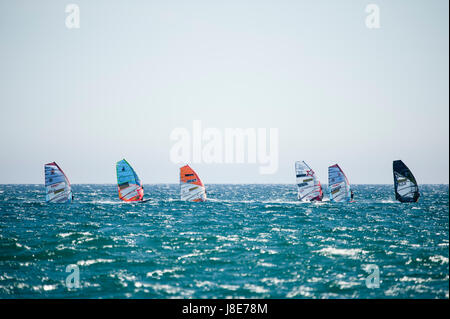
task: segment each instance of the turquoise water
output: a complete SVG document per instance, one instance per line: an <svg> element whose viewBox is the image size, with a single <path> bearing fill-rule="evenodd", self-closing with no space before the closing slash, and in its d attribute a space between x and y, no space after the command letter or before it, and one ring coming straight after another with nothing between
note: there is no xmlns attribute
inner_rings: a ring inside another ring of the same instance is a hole
<svg viewBox="0 0 450 319"><path fill-rule="evenodd" d="M403 204L394 201L392 185L354 185L356 203L342 204L326 202L315 204L297 202L295 185L207 185L209 201L205 203L187 203L178 200L179 185L145 185L146 196L155 200L145 203L128 204L119 202L115 185L74 185L75 201L72 205L45 204L42 185L0 185L0 298L227 298L449 298L449 185L422 185L419 203ZM79 266L80 288L67 288L66 283L66 267L73 264ZM371 289L366 286L367 267L370 263L376 265L380 272L380 287Z"/></svg>

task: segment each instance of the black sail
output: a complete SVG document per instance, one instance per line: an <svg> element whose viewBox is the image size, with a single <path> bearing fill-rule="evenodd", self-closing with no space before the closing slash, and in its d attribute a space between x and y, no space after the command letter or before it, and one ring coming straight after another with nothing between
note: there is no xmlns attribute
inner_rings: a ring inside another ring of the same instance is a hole
<svg viewBox="0 0 450 319"><path fill-rule="evenodd" d="M420 196L418 186L415 178L412 173L406 165L400 160L395 160L393 164L394 186L396 199L402 202L417 202Z"/></svg>

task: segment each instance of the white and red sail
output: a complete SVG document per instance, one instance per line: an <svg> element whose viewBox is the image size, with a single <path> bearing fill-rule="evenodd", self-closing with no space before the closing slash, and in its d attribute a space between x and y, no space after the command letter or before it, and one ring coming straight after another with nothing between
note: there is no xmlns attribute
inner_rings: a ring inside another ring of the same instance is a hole
<svg viewBox="0 0 450 319"><path fill-rule="evenodd" d="M298 199L302 201L308 202L313 201L321 201L323 197L323 193L321 184L314 171L303 161L297 161L295 164L296 179L298 190Z"/></svg>

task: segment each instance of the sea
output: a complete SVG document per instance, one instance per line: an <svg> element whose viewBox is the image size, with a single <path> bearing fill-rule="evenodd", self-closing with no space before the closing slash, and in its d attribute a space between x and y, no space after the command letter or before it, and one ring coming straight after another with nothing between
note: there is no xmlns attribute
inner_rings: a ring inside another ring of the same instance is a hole
<svg viewBox="0 0 450 319"><path fill-rule="evenodd" d="M46 204L43 185L0 185L0 298L302 298L449 298L449 185L420 185L421 196L418 203L400 203L395 200L392 185L354 185L355 203L334 203L326 200L319 203L298 203L295 185L207 185L208 201L203 204L179 201L179 185L145 185L145 198L152 199L144 203L124 203L119 200L116 185L73 185L75 199L72 204Z"/></svg>

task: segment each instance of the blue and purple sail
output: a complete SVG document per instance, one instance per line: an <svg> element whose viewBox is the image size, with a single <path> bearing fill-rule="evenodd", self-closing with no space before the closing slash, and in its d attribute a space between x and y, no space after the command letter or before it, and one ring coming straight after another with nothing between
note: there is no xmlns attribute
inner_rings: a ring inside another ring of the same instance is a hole
<svg viewBox="0 0 450 319"><path fill-rule="evenodd" d="M73 195L70 183L67 177L63 171L55 162L45 164L44 168L45 178L46 198L46 202L53 203L71 203L73 199Z"/></svg>

